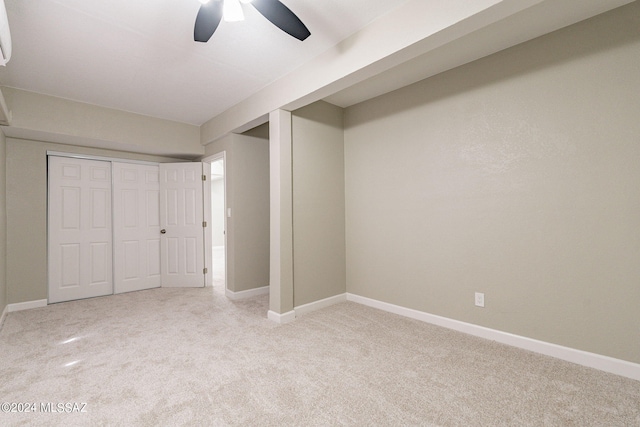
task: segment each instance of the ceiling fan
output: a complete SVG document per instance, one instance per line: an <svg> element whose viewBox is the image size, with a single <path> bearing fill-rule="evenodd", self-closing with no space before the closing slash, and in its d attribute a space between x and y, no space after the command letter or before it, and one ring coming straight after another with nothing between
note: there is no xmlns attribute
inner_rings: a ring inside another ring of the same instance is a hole
<svg viewBox="0 0 640 427"><path fill-rule="evenodd" d="M298 17L286 6L278 0L200 0L201 5L196 18L194 29L194 40L198 42L207 42L216 30L220 22L223 18L227 21L234 21L243 20L244 18L240 2L246 4L250 4L254 7L267 19L283 31L292 36L302 41L306 39L311 33Z"/></svg>

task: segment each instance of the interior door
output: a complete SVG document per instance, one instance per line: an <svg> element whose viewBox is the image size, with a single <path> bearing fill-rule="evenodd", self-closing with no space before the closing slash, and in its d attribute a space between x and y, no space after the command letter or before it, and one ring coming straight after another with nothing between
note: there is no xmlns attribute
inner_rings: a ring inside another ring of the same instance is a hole
<svg viewBox="0 0 640 427"><path fill-rule="evenodd" d="M160 203L159 166L151 165L113 162L114 239L114 293L120 293L160 287L161 279L160 218Z"/></svg>
<svg viewBox="0 0 640 427"><path fill-rule="evenodd" d="M202 163L172 163L159 165L160 177L160 205L161 247L162 259L161 266L163 287L203 287L205 283L204 258L203 205L203 168Z"/></svg>
<svg viewBox="0 0 640 427"><path fill-rule="evenodd" d="M48 217L49 241L49 302L52 303L106 295L113 293L112 270L112 227L111 204L111 163L100 161L51 156L48 161L49 169L49 213Z"/></svg>

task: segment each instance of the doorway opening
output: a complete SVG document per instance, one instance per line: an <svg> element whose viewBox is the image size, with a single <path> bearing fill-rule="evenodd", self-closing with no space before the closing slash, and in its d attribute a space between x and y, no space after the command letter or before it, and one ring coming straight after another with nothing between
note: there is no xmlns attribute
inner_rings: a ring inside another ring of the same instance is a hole
<svg viewBox="0 0 640 427"><path fill-rule="evenodd" d="M211 282L215 292L224 294L226 287L226 226L225 203L225 172L224 155L211 161L210 179L211 185L211 261L212 271Z"/></svg>

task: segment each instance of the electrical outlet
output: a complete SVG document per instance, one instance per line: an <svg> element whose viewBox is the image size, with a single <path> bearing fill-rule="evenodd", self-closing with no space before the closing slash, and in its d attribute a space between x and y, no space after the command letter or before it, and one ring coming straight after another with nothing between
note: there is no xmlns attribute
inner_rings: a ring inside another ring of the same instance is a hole
<svg viewBox="0 0 640 427"><path fill-rule="evenodd" d="M484 293L476 292L475 295L475 306L482 307L484 307Z"/></svg>

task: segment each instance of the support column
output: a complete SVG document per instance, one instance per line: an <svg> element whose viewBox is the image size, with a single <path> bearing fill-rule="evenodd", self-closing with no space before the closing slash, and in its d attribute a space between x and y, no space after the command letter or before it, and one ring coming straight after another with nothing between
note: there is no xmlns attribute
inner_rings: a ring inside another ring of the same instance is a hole
<svg viewBox="0 0 640 427"><path fill-rule="evenodd" d="M295 313L293 309L293 233L292 210L292 120L291 111L277 110L270 113L269 119L270 159L270 308L268 314L270 320L280 323L286 323L295 319Z"/></svg>

